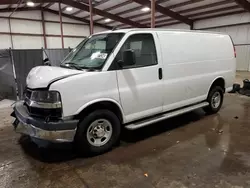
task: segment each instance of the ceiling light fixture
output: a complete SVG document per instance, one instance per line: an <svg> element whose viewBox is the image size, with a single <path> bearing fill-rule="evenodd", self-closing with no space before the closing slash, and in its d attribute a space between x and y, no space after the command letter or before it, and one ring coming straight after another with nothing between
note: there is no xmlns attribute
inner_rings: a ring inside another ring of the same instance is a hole
<svg viewBox="0 0 250 188"><path fill-rule="evenodd" d="M32 7L36 4L33 3L35 2L29 1L25 4L28 4L26 5Z"/></svg>
<svg viewBox="0 0 250 188"><path fill-rule="evenodd" d="M141 9L141 11L146 12L150 10L150 8L149 7L145 7Z"/></svg>
<svg viewBox="0 0 250 188"><path fill-rule="evenodd" d="M66 11L72 11L74 9L72 7L68 7L67 6Z"/></svg>
<svg viewBox="0 0 250 188"><path fill-rule="evenodd" d="M105 19L105 22L110 22L112 20L108 18L109 19Z"/></svg>

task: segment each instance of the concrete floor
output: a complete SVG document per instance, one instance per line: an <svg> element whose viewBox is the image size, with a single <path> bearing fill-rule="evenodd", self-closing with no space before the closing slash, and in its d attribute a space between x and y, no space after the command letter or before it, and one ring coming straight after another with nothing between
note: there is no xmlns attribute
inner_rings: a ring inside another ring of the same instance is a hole
<svg viewBox="0 0 250 188"><path fill-rule="evenodd" d="M90 158L80 158L75 154L70 145L63 144L57 145L52 145L46 149L40 149L26 137L22 137L14 132L11 126L10 108L0 108L0 187L9 188L40 188L44 187L53 188L81 188L109 188L113 187L130 188L161 188L165 187L176 188L196 187L209 188L213 187L232 188L250 187L250 98L236 94L227 94L221 111L217 115L206 116L202 110L198 110L136 131L127 131L123 132L121 144L112 151L102 155Z"/></svg>

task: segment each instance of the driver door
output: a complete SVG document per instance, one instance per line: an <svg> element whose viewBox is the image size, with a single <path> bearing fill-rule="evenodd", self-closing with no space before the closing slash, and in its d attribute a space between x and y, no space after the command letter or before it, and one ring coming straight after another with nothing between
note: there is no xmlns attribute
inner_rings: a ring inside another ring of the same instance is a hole
<svg viewBox="0 0 250 188"><path fill-rule="evenodd" d="M123 61L123 52L126 50L132 50L135 55L135 65L124 65L117 70L117 78L119 91L120 95L120 99L126 118L126 122L128 122L136 120L156 114L163 112L163 81L161 75L162 68L161 63L158 62L156 49L155 44L155 40L156 36L151 33L142 33L140 34L133 34L128 37L124 43L116 56L115 60L116 62Z"/></svg>

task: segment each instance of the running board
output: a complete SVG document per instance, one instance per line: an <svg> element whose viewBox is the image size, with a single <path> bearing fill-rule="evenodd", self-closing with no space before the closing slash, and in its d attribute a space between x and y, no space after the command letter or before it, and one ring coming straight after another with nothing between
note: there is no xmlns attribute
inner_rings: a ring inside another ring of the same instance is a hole
<svg viewBox="0 0 250 188"><path fill-rule="evenodd" d="M190 106L174 111L168 112L164 114L162 114L158 116L154 117L138 122L126 125L125 128L131 130L139 129L140 128L157 122L170 118L186 113L194 110L200 108L210 105L209 104L208 102L204 102L194 105Z"/></svg>

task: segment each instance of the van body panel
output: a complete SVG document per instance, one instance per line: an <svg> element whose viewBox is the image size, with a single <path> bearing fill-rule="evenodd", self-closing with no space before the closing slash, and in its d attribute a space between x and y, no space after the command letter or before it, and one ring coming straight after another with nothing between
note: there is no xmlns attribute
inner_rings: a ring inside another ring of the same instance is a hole
<svg viewBox="0 0 250 188"><path fill-rule="evenodd" d="M225 80L225 88L232 86L235 73L235 60L232 43L230 38L228 35L207 33L175 31L159 31L157 32L161 46L163 66L164 84L164 102L163 111L166 111L199 102L206 99L211 85L216 78L221 77Z"/></svg>
<svg viewBox="0 0 250 188"><path fill-rule="evenodd" d="M63 116L65 117L75 115L77 115L82 108L84 106L88 103L92 101L98 100L101 98L107 98L116 101L120 104L118 87L117 86L116 71L106 71L104 72L89 72L86 74L81 74L66 78L53 83L49 89L52 90L56 90L60 92L63 106Z"/></svg>
<svg viewBox="0 0 250 188"><path fill-rule="evenodd" d="M135 69L118 70L117 73L120 96L121 102L124 112L126 118L126 122L134 121L135 120L162 112L162 81L159 81L158 76L158 71L159 65L150 67L146 67Z"/></svg>
<svg viewBox="0 0 250 188"><path fill-rule="evenodd" d="M31 89L40 88L46 88L49 84L50 83L61 78L62 78L78 74L83 74L84 72L79 70L67 69L59 67L43 66L38 66L33 68L32 68L28 75L26 79L26 86Z"/></svg>

